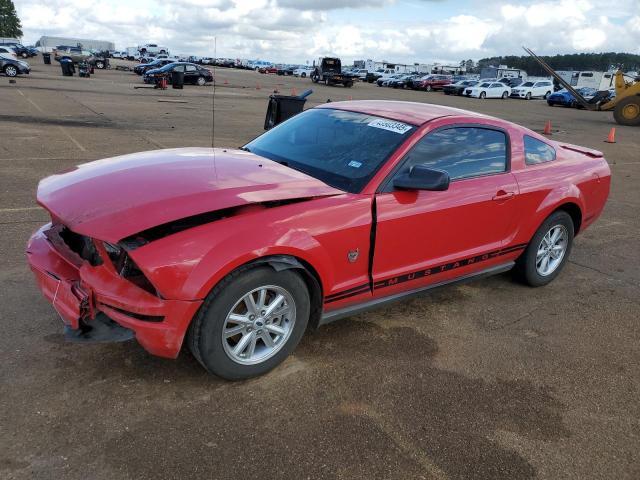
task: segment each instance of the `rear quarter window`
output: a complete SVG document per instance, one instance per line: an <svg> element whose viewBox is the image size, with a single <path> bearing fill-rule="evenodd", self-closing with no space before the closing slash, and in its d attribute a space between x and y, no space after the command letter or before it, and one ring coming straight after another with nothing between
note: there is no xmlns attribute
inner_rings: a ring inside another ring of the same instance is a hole
<svg viewBox="0 0 640 480"><path fill-rule="evenodd" d="M556 159L556 153L555 149L546 143L526 135L524 137L524 143L525 161L526 165L535 165L552 161Z"/></svg>

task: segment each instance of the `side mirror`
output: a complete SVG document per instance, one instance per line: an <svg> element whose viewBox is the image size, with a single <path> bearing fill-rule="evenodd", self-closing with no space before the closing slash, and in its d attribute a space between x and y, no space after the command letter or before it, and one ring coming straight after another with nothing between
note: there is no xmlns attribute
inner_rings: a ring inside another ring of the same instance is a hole
<svg viewBox="0 0 640 480"><path fill-rule="evenodd" d="M417 190L444 191L448 189L450 181L449 174L445 171L436 169L432 169L422 165L416 165L411 168L409 172L401 175L394 179L393 184L395 188L403 190Z"/></svg>

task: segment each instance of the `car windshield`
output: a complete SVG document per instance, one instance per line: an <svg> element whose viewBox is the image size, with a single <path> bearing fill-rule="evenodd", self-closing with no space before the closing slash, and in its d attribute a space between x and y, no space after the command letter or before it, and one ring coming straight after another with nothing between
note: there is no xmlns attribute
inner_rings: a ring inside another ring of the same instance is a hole
<svg viewBox="0 0 640 480"><path fill-rule="evenodd" d="M414 132L415 126L366 114L325 108L319 108L305 111L270 130L246 145L244 149L310 175L336 188L353 193L359 193L389 157L407 137Z"/></svg>
<svg viewBox="0 0 640 480"><path fill-rule="evenodd" d="M483 83L479 86L482 87L490 87L491 84L489 83Z"/></svg>
<svg viewBox="0 0 640 480"><path fill-rule="evenodd" d="M530 87L534 85L533 82L525 82L525 83L521 85L524 87Z"/></svg>

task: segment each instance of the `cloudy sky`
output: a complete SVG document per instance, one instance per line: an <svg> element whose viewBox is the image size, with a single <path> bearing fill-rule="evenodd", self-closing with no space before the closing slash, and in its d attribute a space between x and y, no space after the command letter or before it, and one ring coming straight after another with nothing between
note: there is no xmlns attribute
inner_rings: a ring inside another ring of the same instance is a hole
<svg viewBox="0 0 640 480"><path fill-rule="evenodd" d="M161 43L177 53L213 56L213 37L217 37L217 57L264 59L276 62L303 62L327 54L338 55L347 60L368 58L408 63L473 59L496 55L522 54L521 44L541 54L580 52L621 51L640 54L640 0L268 0L179 0L165 1L143 0L14 0L23 25L25 43L33 43L42 35L62 35L115 41L117 49L149 42Z"/></svg>

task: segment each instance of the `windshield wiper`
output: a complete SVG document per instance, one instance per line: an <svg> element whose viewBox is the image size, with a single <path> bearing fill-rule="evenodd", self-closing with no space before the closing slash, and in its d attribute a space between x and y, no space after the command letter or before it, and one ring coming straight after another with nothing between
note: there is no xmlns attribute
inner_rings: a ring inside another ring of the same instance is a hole
<svg viewBox="0 0 640 480"><path fill-rule="evenodd" d="M245 151L251 153L251 151L248 147L244 146L243 146L239 148L240 150Z"/></svg>

